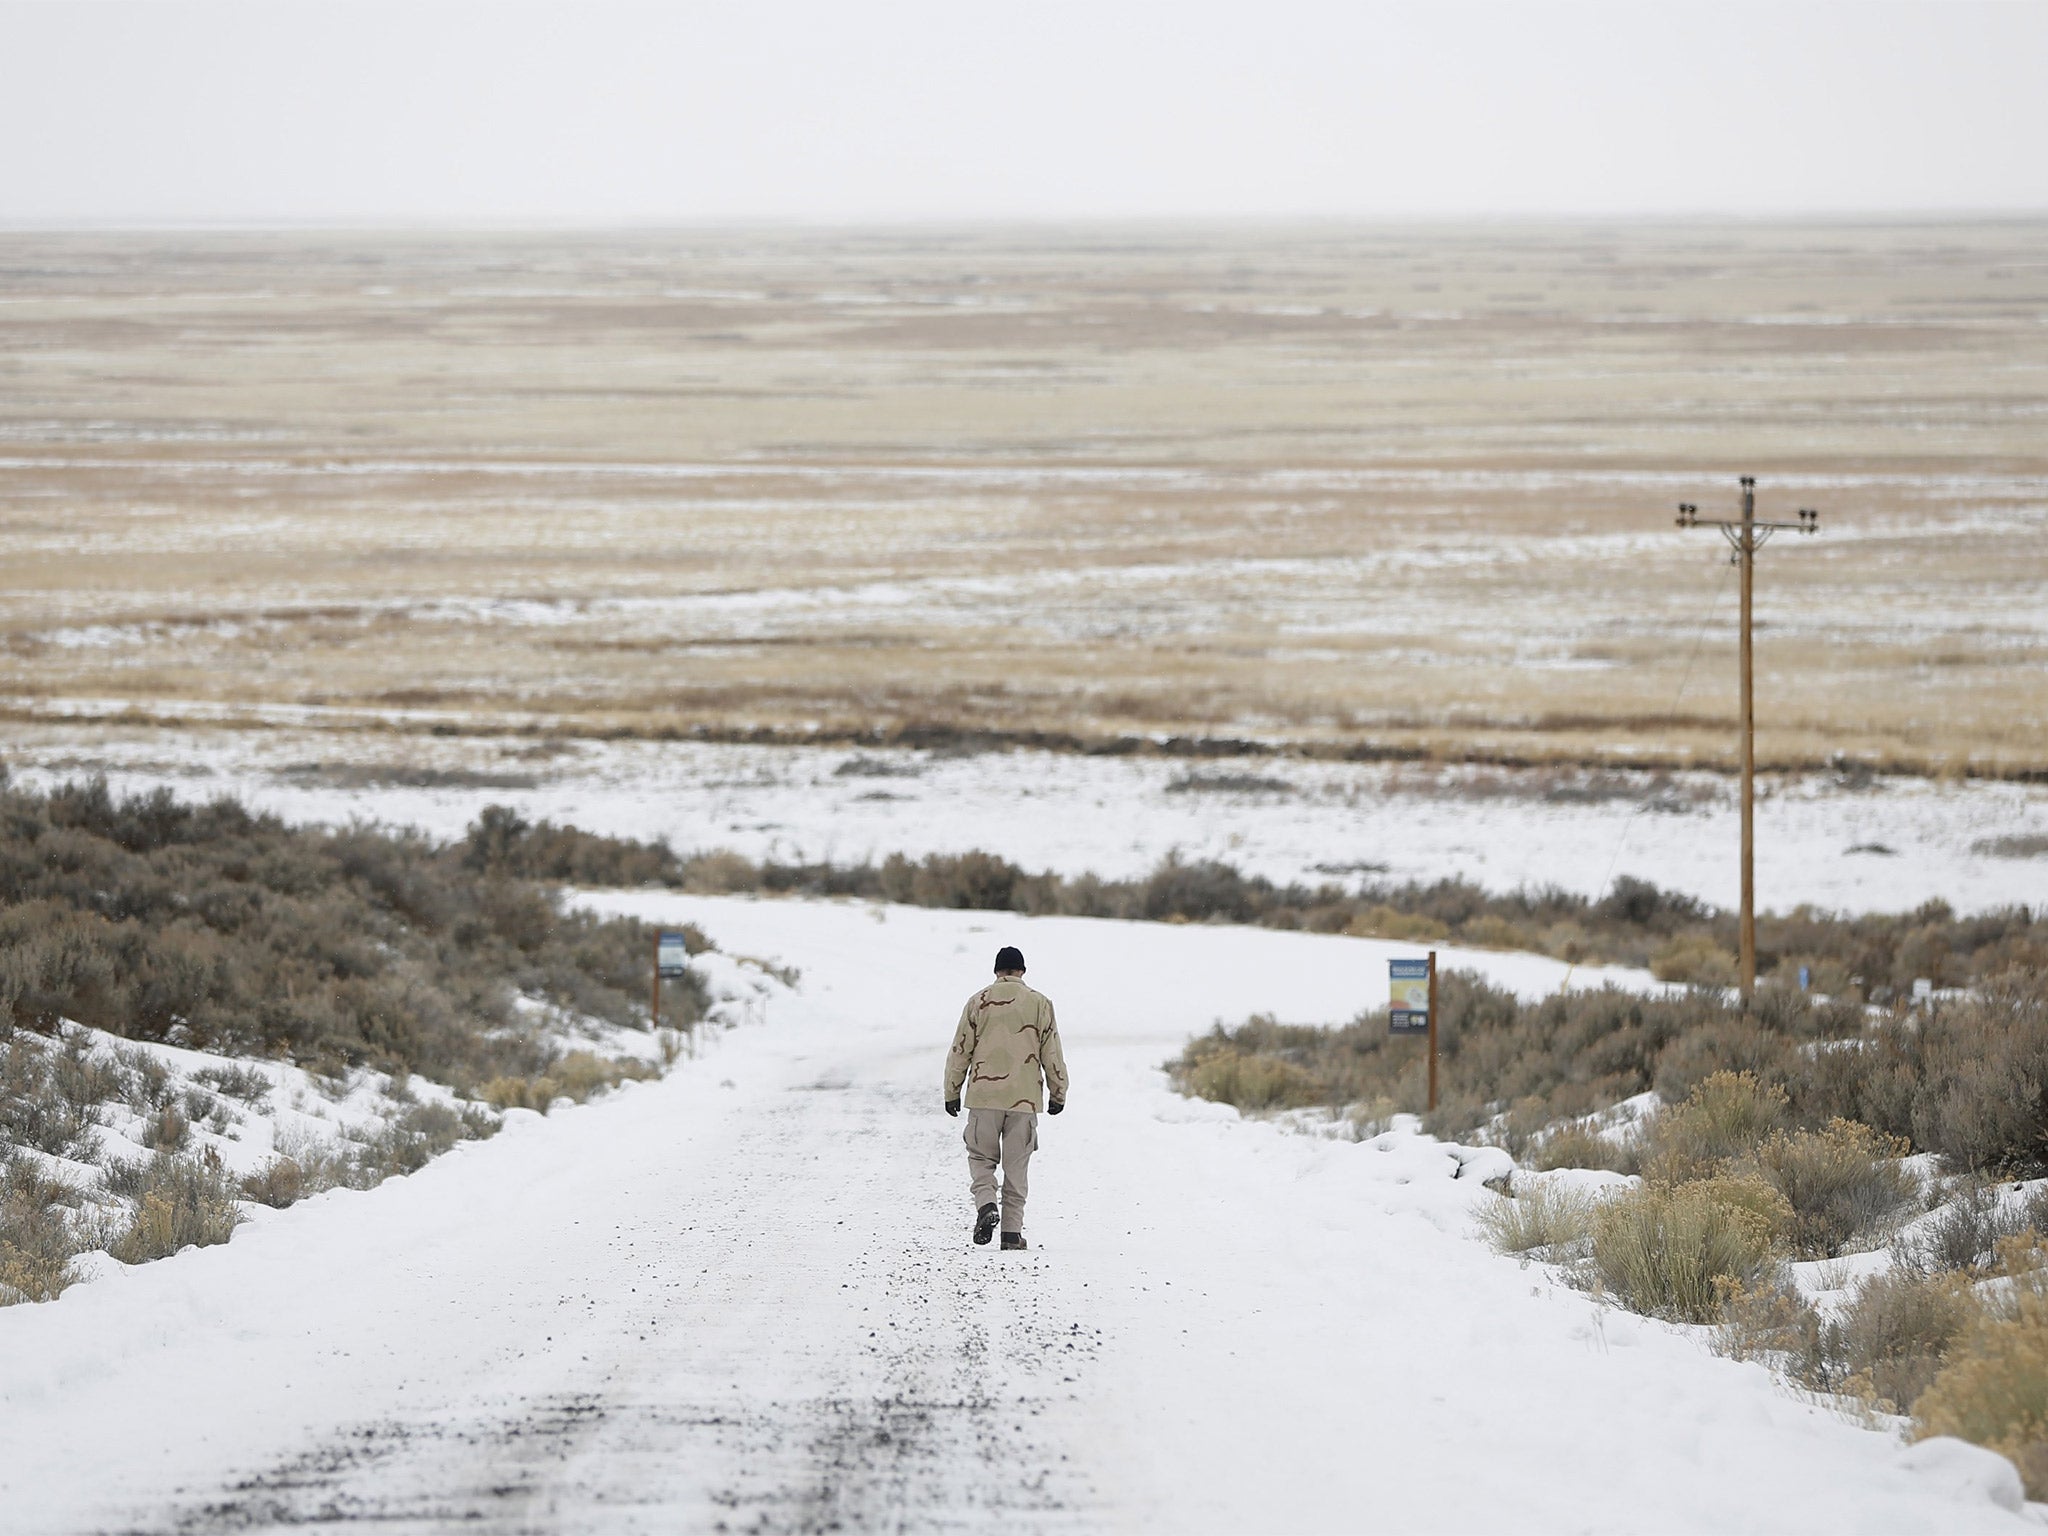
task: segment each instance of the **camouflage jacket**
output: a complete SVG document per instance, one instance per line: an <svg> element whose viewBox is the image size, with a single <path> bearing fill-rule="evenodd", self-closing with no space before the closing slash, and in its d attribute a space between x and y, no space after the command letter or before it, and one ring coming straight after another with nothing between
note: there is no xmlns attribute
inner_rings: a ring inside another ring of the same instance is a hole
<svg viewBox="0 0 2048 1536"><path fill-rule="evenodd" d="M945 1098L949 1101L963 1097L966 1108L1037 1112L1042 1109L1041 1082L1056 1102L1066 1100L1068 1077L1051 1001L1018 980L999 980L975 993L964 1006L945 1065Z"/></svg>

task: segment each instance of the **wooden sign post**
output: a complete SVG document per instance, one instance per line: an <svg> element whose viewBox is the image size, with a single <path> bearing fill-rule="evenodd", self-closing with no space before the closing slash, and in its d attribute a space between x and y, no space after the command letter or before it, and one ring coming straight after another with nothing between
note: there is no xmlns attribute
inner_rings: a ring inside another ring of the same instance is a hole
<svg viewBox="0 0 2048 1536"><path fill-rule="evenodd" d="M1439 1056L1438 1043L1439 1037L1436 962L1436 952L1428 952L1428 990L1427 994L1428 1022L1428 1111L1433 1112L1438 1106Z"/></svg>

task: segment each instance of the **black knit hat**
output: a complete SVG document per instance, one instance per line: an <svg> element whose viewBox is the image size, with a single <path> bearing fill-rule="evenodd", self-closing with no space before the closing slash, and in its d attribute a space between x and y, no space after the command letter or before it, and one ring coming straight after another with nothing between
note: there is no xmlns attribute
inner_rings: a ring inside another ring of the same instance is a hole
<svg viewBox="0 0 2048 1536"><path fill-rule="evenodd" d="M1021 950L1013 946L1003 946L998 952L995 959L994 970L998 973L1010 971L1023 972L1026 968Z"/></svg>

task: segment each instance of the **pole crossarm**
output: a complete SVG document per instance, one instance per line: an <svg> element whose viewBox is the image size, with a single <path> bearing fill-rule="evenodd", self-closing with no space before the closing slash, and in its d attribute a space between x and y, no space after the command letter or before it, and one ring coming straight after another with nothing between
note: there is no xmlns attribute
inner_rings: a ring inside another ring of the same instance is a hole
<svg viewBox="0 0 2048 1536"><path fill-rule="evenodd" d="M1811 535L1819 532L1819 511L1801 507L1794 522L1760 521L1755 516L1755 476L1741 476L1741 510L1739 519L1701 519L1696 503L1679 503L1677 524L1680 528L1709 527L1719 530L1731 548L1731 563L1741 567L1740 645L1741 749L1741 886L1739 986L1745 1008L1753 999L1756 968L1754 875L1754 721L1752 600L1755 553L1779 530Z"/></svg>
<svg viewBox="0 0 2048 1536"><path fill-rule="evenodd" d="M1746 525L1757 532L1795 531L1809 534L1818 532L1818 512L1802 508L1798 522L1776 522L1757 520ZM1678 526L1687 528L1699 526L1716 527L1732 539L1745 525L1741 520L1700 519L1697 515L1697 507L1691 504L1681 503Z"/></svg>
<svg viewBox="0 0 2048 1536"><path fill-rule="evenodd" d="M1778 531L1790 531L1809 535L1818 533L1819 512L1813 509L1799 509L1795 522L1755 520L1701 519L1696 504L1680 502L1677 523L1680 528L1709 527L1719 530L1731 548L1731 563L1740 563L1746 533L1751 551L1759 549ZM1753 487L1753 477L1744 477L1745 488Z"/></svg>

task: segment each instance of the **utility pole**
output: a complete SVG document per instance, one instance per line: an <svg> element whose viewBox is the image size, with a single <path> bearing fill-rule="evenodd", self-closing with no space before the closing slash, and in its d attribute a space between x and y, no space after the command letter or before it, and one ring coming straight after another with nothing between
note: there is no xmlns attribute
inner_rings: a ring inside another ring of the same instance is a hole
<svg viewBox="0 0 2048 1536"><path fill-rule="evenodd" d="M1755 516L1755 476L1741 476L1741 515L1739 521L1707 519L1704 525L1720 529L1734 552L1730 561L1740 567L1741 840L1741 886L1739 987L1745 1010L1753 1002L1756 968L1754 881L1754 710L1752 621L1754 554L1777 531L1788 530L1810 535L1818 532L1818 510L1798 509L1798 522L1759 522ZM1701 526L1697 505L1681 502L1677 522L1682 529Z"/></svg>

